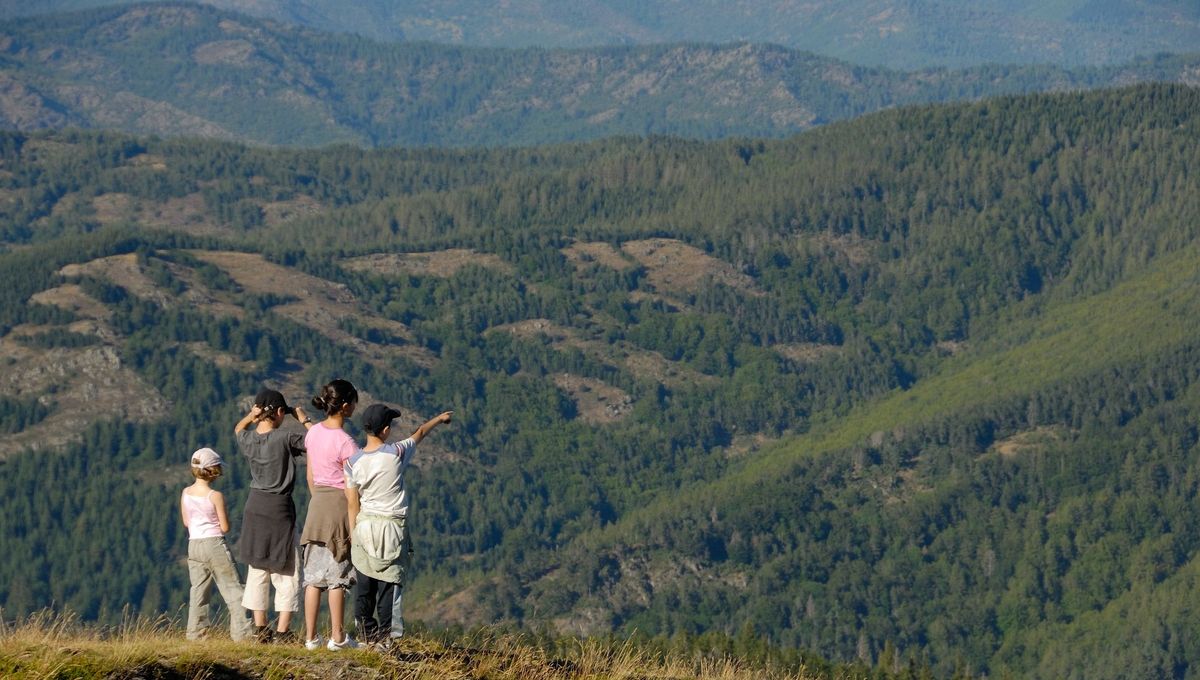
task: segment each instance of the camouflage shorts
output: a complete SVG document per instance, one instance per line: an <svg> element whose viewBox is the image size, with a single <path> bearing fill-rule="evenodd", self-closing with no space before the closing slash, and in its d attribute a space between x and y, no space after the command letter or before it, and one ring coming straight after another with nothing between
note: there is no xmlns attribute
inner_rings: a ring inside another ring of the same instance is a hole
<svg viewBox="0 0 1200 680"><path fill-rule="evenodd" d="M354 585L355 581L353 567L349 558L340 562L334 559L333 554L323 544L315 543L309 543L304 546L303 555L303 567L302 582L305 587L312 586L323 589L348 588Z"/></svg>

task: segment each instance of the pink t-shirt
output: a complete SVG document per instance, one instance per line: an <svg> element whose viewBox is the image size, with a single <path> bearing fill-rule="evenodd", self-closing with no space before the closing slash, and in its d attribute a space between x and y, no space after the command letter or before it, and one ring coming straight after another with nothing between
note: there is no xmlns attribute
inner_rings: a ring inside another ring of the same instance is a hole
<svg viewBox="0 0 1200 680"><path fill-rule="evenodd" d="M342 429L326 427L324 424L318 423L308 430L305 439L308 463L312 473L314 485L333 487L341 489L345 487L344 472L344 463L357 452L357 446L352 438Z"/></svg>

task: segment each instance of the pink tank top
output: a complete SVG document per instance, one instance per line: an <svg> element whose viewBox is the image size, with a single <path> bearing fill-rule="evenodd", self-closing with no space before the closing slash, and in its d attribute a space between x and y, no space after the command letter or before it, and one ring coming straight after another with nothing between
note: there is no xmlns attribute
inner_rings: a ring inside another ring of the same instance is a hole
<svg viewBox="0 0 1200 680"><path fill-rule="evenodd" d="M203 497L192 496L183 491L181 501L184 513L188 519L189 540L217 537L223 536L215 506L209 498L214 491L210 490L209 494Z"/></svg>

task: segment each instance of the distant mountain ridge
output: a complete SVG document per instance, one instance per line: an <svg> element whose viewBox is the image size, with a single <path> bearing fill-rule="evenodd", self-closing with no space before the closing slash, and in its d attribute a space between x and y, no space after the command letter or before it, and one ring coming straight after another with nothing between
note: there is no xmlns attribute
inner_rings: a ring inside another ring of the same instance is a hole
<svg viewBox="0 0 1200 680"><path fill-rule="evenodd" d="M348 3L331 0L208 0L206 4L321 30L353 34L386 41L431 41L472 46L521 47L584 47L684 42L738 42L773 43L860 63L905 68L976 65L986 63L1050 63L1075 66L1109 64L1159 52L1192 51L1200 47L1200 5L1182 0L1059 0L1036 3L1025 0L989 0L966 3L949 0L701 0L685 3L668 0L602 0L586 3L567 3L548 0L515 0L501 4L464 0L437 2L370 0ZM48 0L31 6L18 0L1 0L0 18L114 4L113 0Z"/></svg>
<svg viewBox="0 0 1200 680"><path fill-rule="evenodd" d="M719 46L679 45L568 50L463 48L425 44L392 45L262 21L201 5L159 4L110 8L0 23L0 126L20 130L72 127L115 129L144 134L200 136L271 145L308 146L343 143L371 146L422 146L525 145L592 139L614 135L670 134L691 137L780 136L887 107L1048 90L1080 89L1154 81L1200 82L1200 54L1142 60L1124 66L1068 70L1050 66L980 67L961 71L931 70L910 73L862 67L780 47L748 44Z"/></svg>

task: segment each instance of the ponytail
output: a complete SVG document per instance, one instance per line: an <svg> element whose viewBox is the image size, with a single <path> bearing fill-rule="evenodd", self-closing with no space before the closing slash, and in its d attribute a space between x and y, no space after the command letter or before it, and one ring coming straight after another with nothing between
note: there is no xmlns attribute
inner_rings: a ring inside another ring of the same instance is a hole
<svg viewBox="0 0 1200 680"><path fill-rule="evenodd" d="M318 395L314 396L311 401L313 407L319 409L329 416L337 415L346 405L358 402L358 394L356 389L349 381L342 379L335 379L323 387Z"/></svg>

